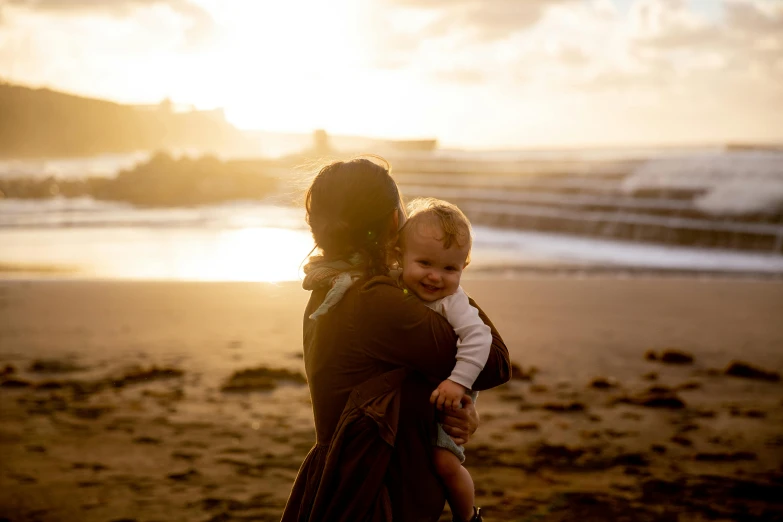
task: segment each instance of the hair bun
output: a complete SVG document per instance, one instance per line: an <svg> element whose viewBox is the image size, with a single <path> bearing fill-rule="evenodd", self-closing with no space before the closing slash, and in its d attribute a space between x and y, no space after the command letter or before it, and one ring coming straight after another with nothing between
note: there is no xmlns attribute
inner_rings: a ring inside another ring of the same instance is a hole
<svg viewBox="0 0 783 522"><path fill-rule="evenodd" d="M334 220L324 224L323 229L326 234L332 236L346 238L350 236L350 232L351 228L349 223L344 220Z"/></svg>
<svg viewBox="0 0 783 522"><path fill-rule="evenodd" d="M348 222L343 220L326 220L319 223L317 227L313 227L314 235L316 239L325 250L339 251L344 249L341 246L352 243L352 231Z"/></svg>

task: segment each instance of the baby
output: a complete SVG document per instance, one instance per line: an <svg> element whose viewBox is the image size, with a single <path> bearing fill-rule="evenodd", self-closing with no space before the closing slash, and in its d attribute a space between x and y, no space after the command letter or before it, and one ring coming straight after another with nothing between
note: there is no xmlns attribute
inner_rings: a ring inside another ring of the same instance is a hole
<svg viewBox="0 0 783 522"><path fill-rule="evenodd" d="M414 294L428 306L445 317L459 336L455 366L449 378L440 383L430 397L439 409L459 409L464 395L471 392L471 387L486 363L492 341L491 330L479 317L477 309L469 304L468 297L459 285L462 272L469 264L472 241L470 223L463 213L454 205L444 201L428 198L414 200L408 205L409 217L401 231L397 249L403 286L406 292ZM480 519L474 508L474 486L470 473L462 465L465 459L463 448L455 444L439 424L433 464L447 488L449 503L456 520Z"/></svg>

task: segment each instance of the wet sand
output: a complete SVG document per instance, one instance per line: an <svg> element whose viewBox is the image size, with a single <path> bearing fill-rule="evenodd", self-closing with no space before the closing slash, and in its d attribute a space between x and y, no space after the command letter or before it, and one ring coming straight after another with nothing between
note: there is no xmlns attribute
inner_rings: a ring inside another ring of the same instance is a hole
<svg viewBox="0 0 783 522"><path fill-rule="evenodd" d="M511 383L480 395L481 428L467 448L467 462L488 520L783 520L783 282L661 277L539 277L514 279L474 278L464 285L494 320L521 371ZM259 371L227 384L236 371L269 368L301 372L301 313L308 295L295 283L265 284L6 281L0 289L0 521L211 521L278 520L297 470L314 439L308 392L291 374ZM753 367L735 366L727 373L732 361L744 361Z"/></svg>

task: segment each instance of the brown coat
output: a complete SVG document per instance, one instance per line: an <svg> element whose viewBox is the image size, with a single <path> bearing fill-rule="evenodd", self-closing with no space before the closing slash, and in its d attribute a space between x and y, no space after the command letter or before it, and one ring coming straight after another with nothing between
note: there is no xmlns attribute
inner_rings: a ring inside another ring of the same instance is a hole
<svg viewBox="0 0 783 522"><path fill-rule="evenodd" d="M435 425L435 410L429 403L429 395L436 384L449 376L455 361L457 336L445 319L422 304L417 298L407 295L389 277L378 277L355 284L328 313L314 321L307 318L324 300L326 288L313 291L304 316L304 348L305 366L313 404L317 442L302 464L283 515L282 522L369 521L438 521L445 503L445 493L432 464L432 438ZM507 348L488 318L480 311L481 318L492 328L493 342L488 360L473 388L480 390L500 385L510 379L510 363Z"/></svg>

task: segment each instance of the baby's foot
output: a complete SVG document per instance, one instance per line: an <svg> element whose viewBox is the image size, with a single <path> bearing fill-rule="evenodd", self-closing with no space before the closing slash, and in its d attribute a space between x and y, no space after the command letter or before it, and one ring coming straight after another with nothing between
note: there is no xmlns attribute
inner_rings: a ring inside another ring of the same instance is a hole
<svg viewBox="0 0 783 522"><path fill-rule="evenodd" d="M483 522L483 518L481 514L481 509L480 507L478 508L474 506L473 510L474 510L473 516L469 520L461 521L456 518L453 518L453 522Z"/></svg>

